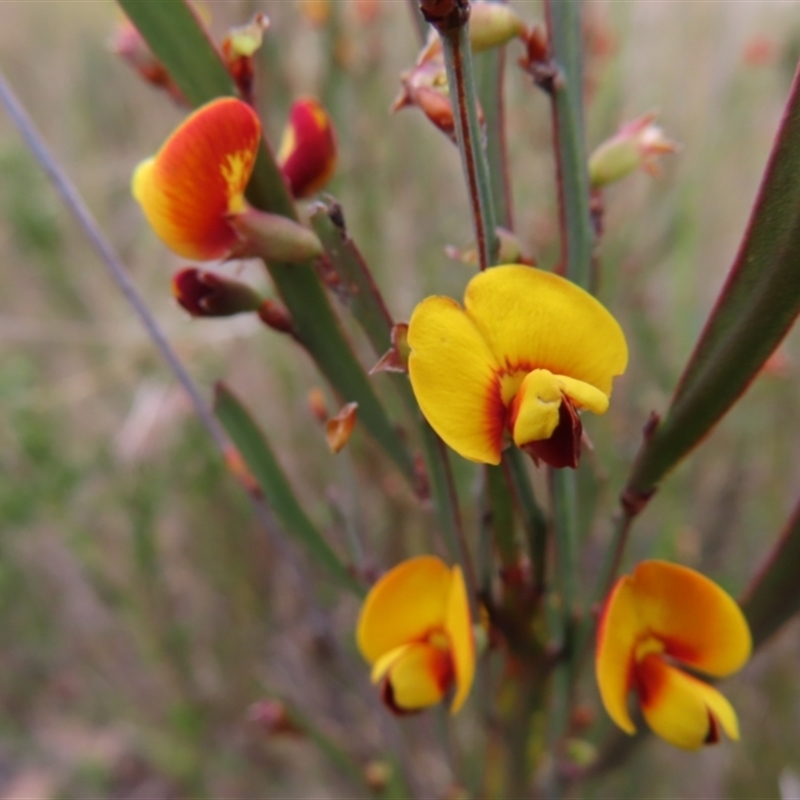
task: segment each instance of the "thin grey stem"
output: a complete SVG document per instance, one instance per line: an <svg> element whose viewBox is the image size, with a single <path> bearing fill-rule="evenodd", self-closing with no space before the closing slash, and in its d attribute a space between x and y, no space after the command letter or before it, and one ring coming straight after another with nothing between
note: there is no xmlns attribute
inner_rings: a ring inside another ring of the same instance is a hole
<svg viewBox="0 0 800 800"><path fill-rule="evenodd" d="M197 417L223 455L230 451L231 444L194 381L169 343L138 290L128 276L125 266L100 228L95 218L72 182L59 166L34 124L5 78L0 71L0 99L28 147L50 178L67 206L73 213L114 280L144 326L148 334L171 371L189 397ZM295 582L309 608L313 610L314 625L320 637L329 640L328 626L318 609L309 589L308 579L294 554L290 553L283 534L271 510L261 497L248 491L258 521L266 532L279 555L294 574Z"/></svg>

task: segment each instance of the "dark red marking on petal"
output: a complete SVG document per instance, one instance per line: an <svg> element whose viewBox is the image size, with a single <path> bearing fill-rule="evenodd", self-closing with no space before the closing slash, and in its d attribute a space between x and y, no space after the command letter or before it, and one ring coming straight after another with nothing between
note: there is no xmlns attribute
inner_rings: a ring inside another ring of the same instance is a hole
<svg viewBox="0 0 800 800"><path fill-rule="evenodd" d="M526 445L522 449L534 458L536 462L540 460L554 468L577 468L581 451L582 425L580 418L572 402L566 395L562 395L562 401L559 411L559 420L558 425L549 439L532 442Z"/></svg>
<svg viewBox="0 0 800 800"><path fill-rule="evenodd" d="M717 744L721 739L719 722L710 710L708 711L709 725L709 729L705 739L704 740L704 744Z"/></svg>

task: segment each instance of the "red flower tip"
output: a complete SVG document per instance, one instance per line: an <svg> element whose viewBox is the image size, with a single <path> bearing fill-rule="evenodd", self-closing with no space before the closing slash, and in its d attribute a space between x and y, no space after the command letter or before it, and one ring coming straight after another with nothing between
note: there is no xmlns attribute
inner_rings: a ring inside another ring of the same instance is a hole
<svg viewBox="0 0 800 800"><path fill-rule="evenodd" d="M328 181L336 168L337 158L336 140L331 118L321 104L313 98L304 98L295 102L291 110L278 155L278 161L294 197L301 198L308 197L320 190Z"/></svg>
<svg viewBox="0 0 800 800"><path fill-rule="evenodd" d="M193 317L223 317L257 310L262 301L258 294L247 285L214 273L194 268L187 268L180 271L173 277L172 286L173 295L181 306Z"/></svg>

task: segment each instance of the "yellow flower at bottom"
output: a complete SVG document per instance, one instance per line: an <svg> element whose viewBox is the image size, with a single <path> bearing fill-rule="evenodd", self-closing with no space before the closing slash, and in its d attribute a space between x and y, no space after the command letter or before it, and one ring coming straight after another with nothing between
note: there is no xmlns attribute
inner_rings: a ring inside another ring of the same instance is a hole
<svg viewBox="0 0 800 800"><path fill-rule="evenodd" d="M159 238L175 253L189 259L205 261L226 257L240 239L229 219L247 209L244 193L253 169L261 137L261 125L254 111L246 103L234 98L219 98L199 108L180 125L155 156L140 163L132 178L132 192Z"/></svg>
<svg viewBox="0 0 800 800"><path fill-rule="evenodd" d="M554 467L577 466L582 428L577 411L585 408L599 415L607 411L613 378L625 371L628 354L624 334L614 318L594 297L562 277L526 266L510 265L495 267L475 276L466 288L463 308L451 298L436 296L425 299L415 309L408 324L409 374L414 394L427 421L449 446L468 460L498 465L507 440Z"/></svg>
<svg viewBox="0 0 800 800"><path fill-rule="evenodd" d="M357 628L357 643L362 655L372 666L372 681L381 684L382 696L388 707L397 712L412 712L440 702L452 686L455 691L451 706L452 714L460 709L469 693L474 677L476 654L467 594L462 573L457 565L450 568L436 556L423 556L407 560L386 573L371 589L362 608Z"/></svg>
<svg viewBox="0 0 800 800"><path fill-rule="evenodd" d="M732 739L739 739L737 716L731 705L718 690L678 668L685 666L714 677L723 677L738 671L748 660L751 649L751 635L746 621L736 602L715 583L694 570L662 561L652 560L639 564L632 575L620 578L609 595L599 624L596 655L596 674L603 704L615 723L630 735L636 732L625 701L630 690L636 689L645 719L656 734L680 748L694 750L720 739L720 727Z"/></svg>

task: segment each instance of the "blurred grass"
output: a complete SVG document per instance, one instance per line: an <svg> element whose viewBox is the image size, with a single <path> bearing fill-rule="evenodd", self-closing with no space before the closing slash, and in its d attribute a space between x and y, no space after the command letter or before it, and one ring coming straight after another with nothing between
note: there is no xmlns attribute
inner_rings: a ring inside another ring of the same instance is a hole
<svg viewBox="0 0 800 800"><path fill-rule="evenodd" d="M363 762L391 749L415 764L415 777L424 796L442 796L453 774L431 716L396 724L376 713L367 677L351 643L356 607L326 592L325 621L342 645L331 654L315 633L306 599L249 517L248 505L183 405L136 323L8 124L0 117L0 434L0 798L34 775L52 797L280 796L349 797L359 792L304 741L270 741L246 718L248 706L266 693L284 696ZM684 144L657 181L639 174L607 192L601 294L628 331L633 359L606 418L586 421L598 451L580 468L581 485L598 497L598 511L585 523L587 579L599 562L611 510L650 409L663 409L737 248L800 47L800 25L783 2L671 4L663 1L631 4L588 3L592 35L590 146L612 133L620 122L657 106L667 133ZM179 351L205 388L221 376L247 401L275 445L307 511L341 549L346 541L337 506L356 514L368 557L376 567L427 547L432 511L418 506L387 462L358 431L351 442L354 478L348 479L306 410L306 392L322 382L292 344L246 320L187 322L168 297L169 276L178 264L151 235L127 192L130 170L157 147L183 113L143 84L106 50L117 15L114 3L0 3L0 64L118 247ZM342 202L350 229L372 268L395 318L406 319L419 298L430 292L459 295L471 272L443 258L445 244L468 245L470 225L456 150L413 110L387 115L400 72L414 62L417 41L404 3L381 3L376 24L359 23L352 3L332 3L336 24L314 30L291 3L211 3L216 33L264 9L274 22L262 55L261 111L274 143L292 97L307 91L324 97L337 123L343 159L330 191ZM708 440L666 483L635 528L628 562L656 554L702 568L736 594L765 554L800 492L800 439L795 433L800 346L794 333L783 347L784 365L761 378ZM725 689L740 712L743 742L685 756L651 740L628 768L586 788L586 796L777 797L780 771L800 768L794 733L800 726L800 635L795 621ZM557 250L548 102L528 87L514 66L509 55L509 129L517 231L545 267L553 264ZM458 490L471 509L477 486L473 467L456 459ZM456 732L455 757L481 740L467 716ZM243 276L265 286L261 270L247 264ZM522 15L536 20L538 4L519 3ZM365 364L372 356L350 325ZM465 523L475 539L478 521L471 510Z"/></svg>

